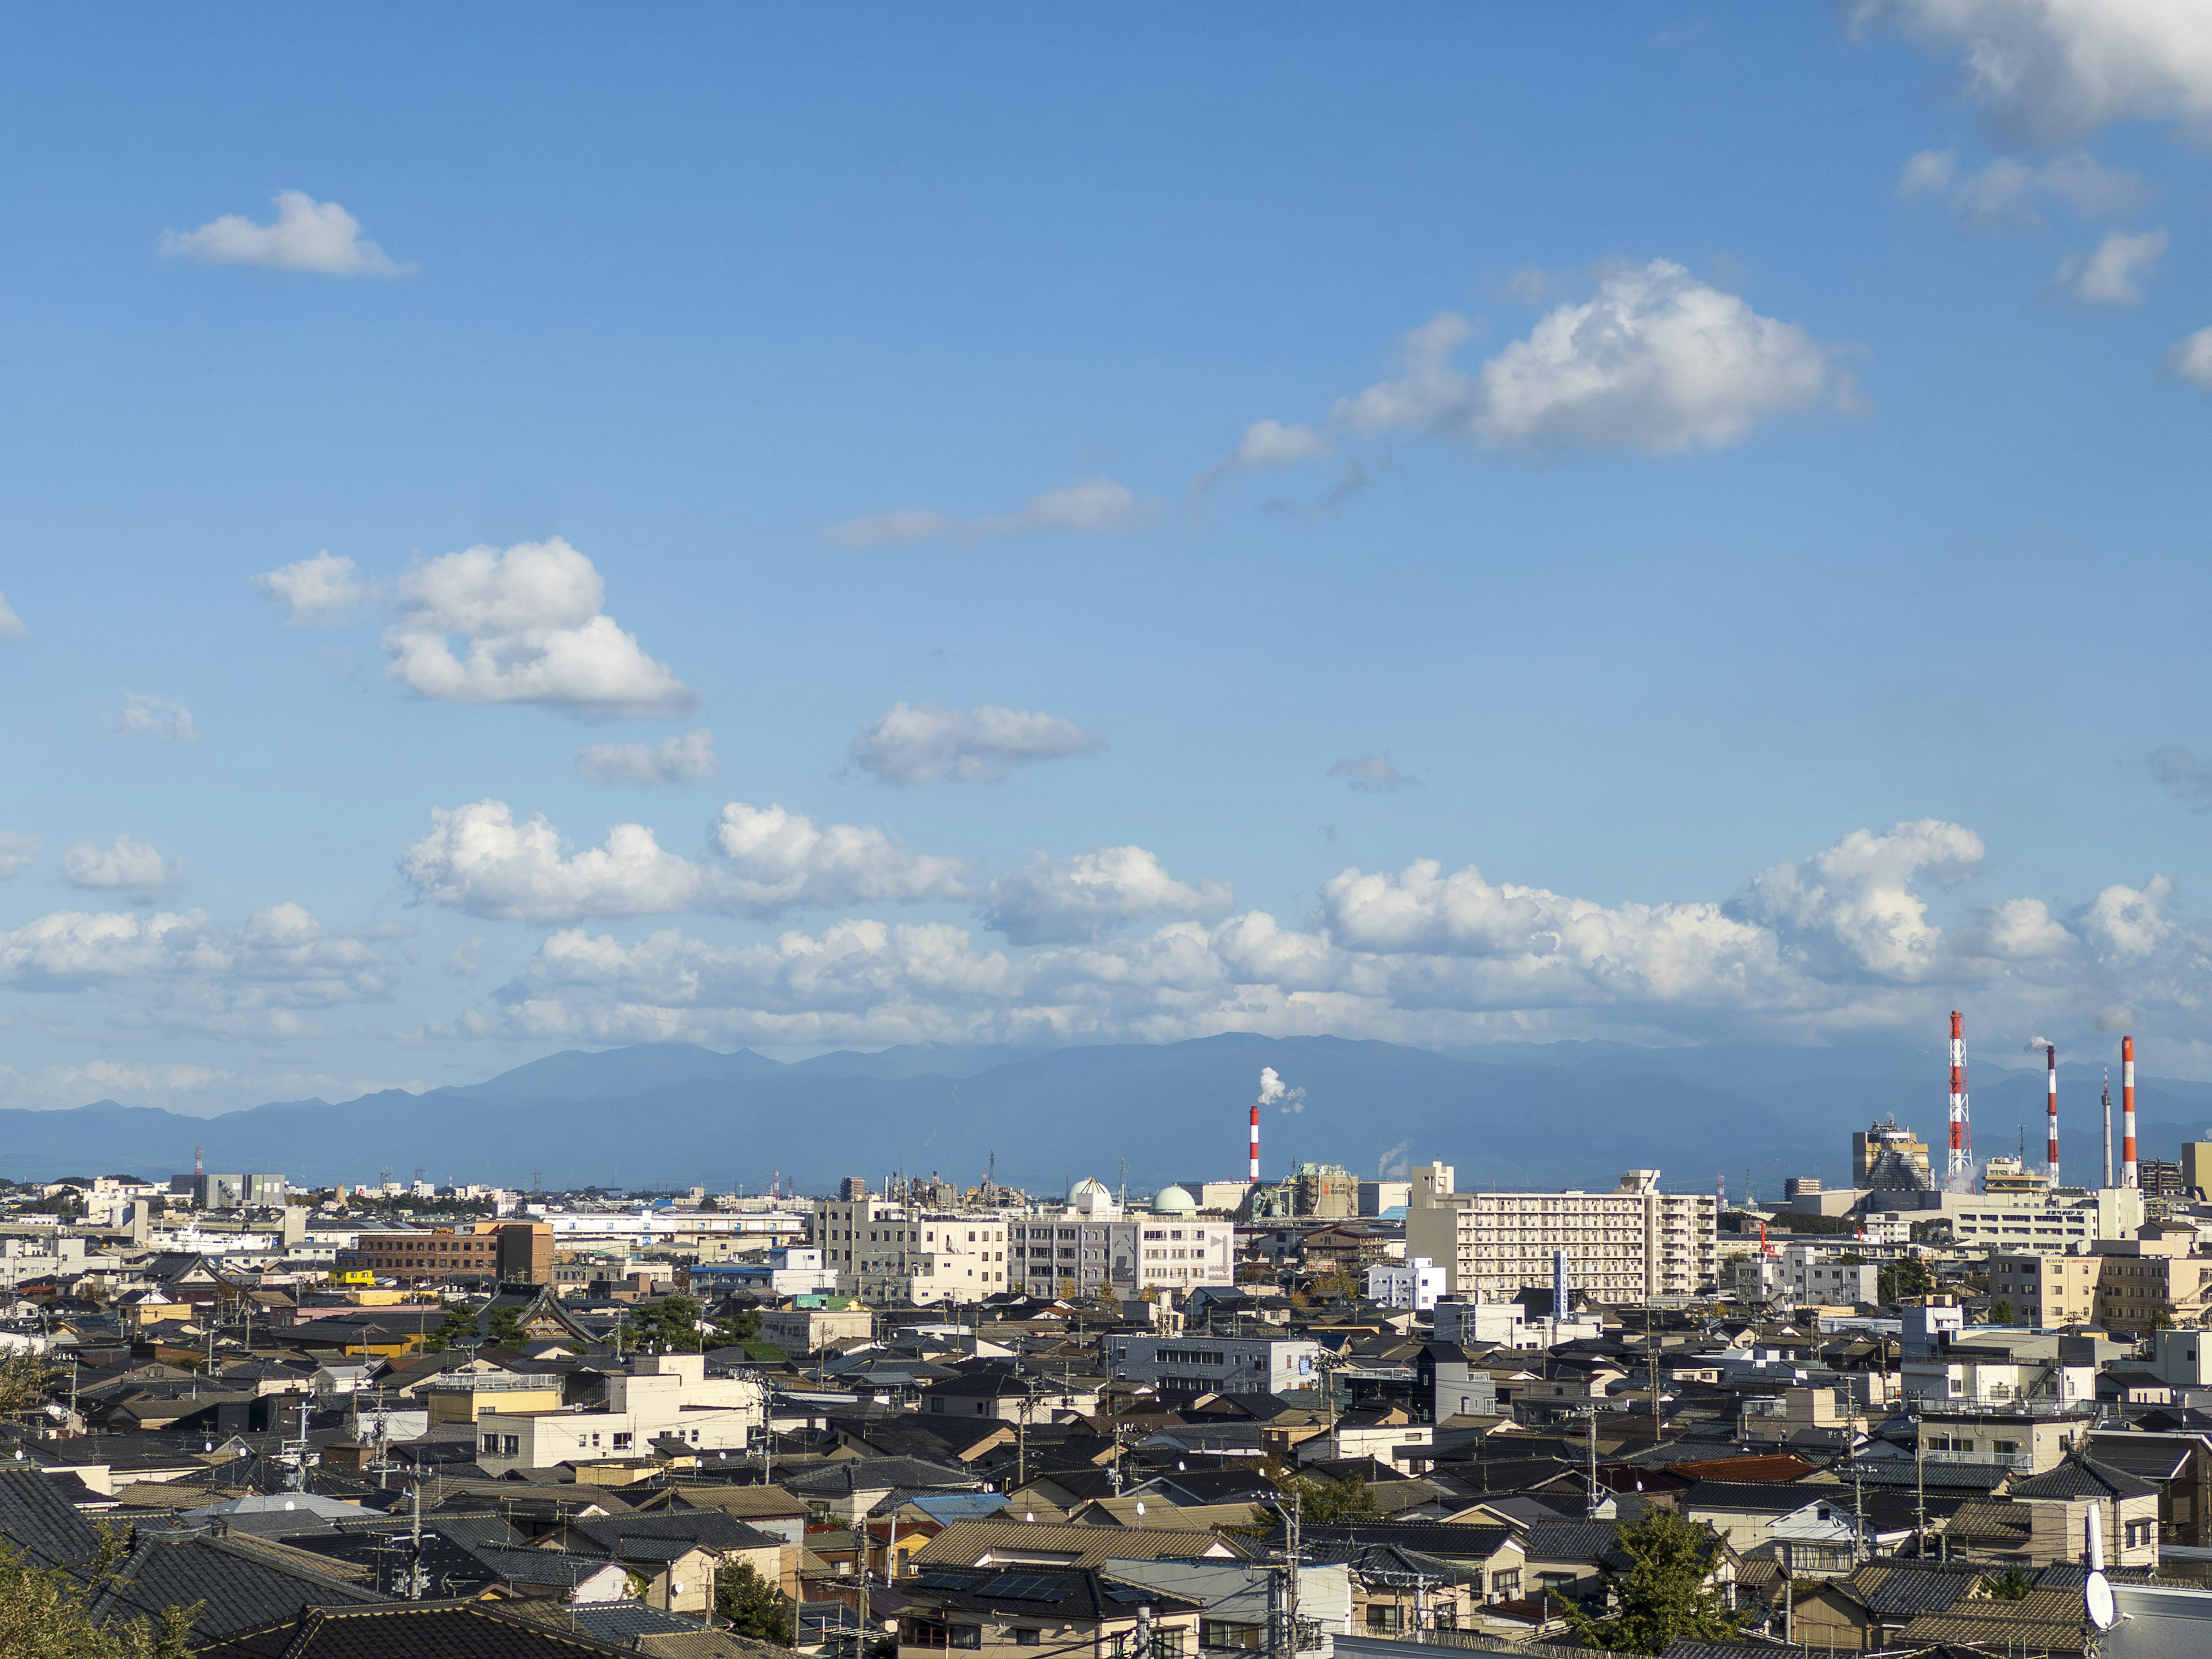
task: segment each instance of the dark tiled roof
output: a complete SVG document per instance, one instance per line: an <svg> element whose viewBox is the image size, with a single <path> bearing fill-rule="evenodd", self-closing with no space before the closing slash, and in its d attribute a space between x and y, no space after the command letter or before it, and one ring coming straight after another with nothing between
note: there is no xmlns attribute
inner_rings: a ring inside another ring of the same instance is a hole
<svg viewBox="0 0 2212 1659"><path fill-rule="evenodd" d="M308 1606L325 1604L370 1604L388 1599L360 1586L301 1567L280 1565L265 1553L230 1545L204 1534L161 1533L146 1535L97 1594L92 1609L96 1618L156 1616L171 1606L188 1608L195 1638L204 1642L298 1614Z"/></svg>
<svg viewBox="0 0 2212 1659"><path fill-rule="evenodd" d="M1876 1613L1893 1617L1946 1611L1972 1594L1977 1580L1995 1569L1966 1564L1929 1561L1910 1564L1875 1564L1861 1569L1842 1583Z"/></svg>
<svg viewBox="0 0 2212 1659"><path fill-rule="evenodd" d="M1735 1512L1784 1514L1818 1502L1848 1504L1848 1490L1832 1486L1814 1486L1796 1482L1780 1484L1700 1480L1683 1494L1680 1503L1684 1510L1717 1510Z"/></svg>
<svg viewBox="0 0 2212 1659"><path fill-rule="evenodd" d="M35 1468L27 1464L0 1468L0 1536L46 1565L68 1565L86 1559L100 1548L100 1536L93 1526L70 1502L68 1489L50 1480Z"/></svg>
<svg viewBox="0 0 2212 1659"><path fill-rule="evenodd" d="M1152 1588L1106 1577L1095 1570L1011 1566L953 1571L935 1567L900 1586L920 1607L1091 1620L1134 1618L1140 1604L1169 1613L1197 1611L1199 1604L1179 1600Z"/></svg>
<svg viewBox="0 0 2212 1659"><path fill-rule="evenodd" d="M2009 1491L2014 1498L2070 1499L2079 1498L2129 1498L2155 1497L2159 1489L2153 1484L2093 1457L2073 1458L2043 1474L2015 1481Z"/></svg>
<svg viewBox="0 0 2212 1659"><path fill-rule="evenodd" d="M440 1659L576 1659L579 1655L628 1655L629 1647L550 1626L480 1601L410 1603L362 1608L316 1607L292 1620L250 1630L198 1650L198 1659L420 1659L427 1654Z"/></svg>
<svg viewBox="0 0 2212 1659"><path fill-rule="evenodd" d="M1602 1521L1541 1522L1529 1527L1522 1536L1524 1551L1530 1560L1586 1562L1601 1565L1620 1556L1617 1522Z"/></svg>
<svg viewBox="0 0 2212 1659"><path fill-rule="evenodd" d="M977 1478L967 1470L906 1457L852 1459L784 1476L781 1484L793 1492L820 1494L888 1488L972 1489L979 1484Z"/></svg>
<svg viewBox="0 0 2212 1659"><path fill-rule="evenodd" d="M1393 1545L1449 1560L1485 1559L1513 1540L1512 1531L1505 1526L1445 1522L1363 1522L1305 1526L1301 1538L1312 1544L1337 1543Z"/></svg>

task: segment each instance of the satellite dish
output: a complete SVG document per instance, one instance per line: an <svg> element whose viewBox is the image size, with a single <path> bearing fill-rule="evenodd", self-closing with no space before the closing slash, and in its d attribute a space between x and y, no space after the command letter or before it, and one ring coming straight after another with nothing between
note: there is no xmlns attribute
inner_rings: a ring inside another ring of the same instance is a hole
<svg viewBox="0 0 2212 1659"><path fill-rule="evenodd" d="M2088 1574L2084 1589L2084 1610L2088 1622L2099 1632L2109 1630L2117 1623L2118 1617L2115 1597L2111 1583L2101 1571L2093 1571Z"/></svg>

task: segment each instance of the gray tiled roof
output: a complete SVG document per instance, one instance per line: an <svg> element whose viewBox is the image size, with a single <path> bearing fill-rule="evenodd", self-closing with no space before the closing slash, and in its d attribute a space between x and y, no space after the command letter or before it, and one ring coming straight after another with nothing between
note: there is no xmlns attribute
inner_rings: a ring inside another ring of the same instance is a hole
<svg viewBox="0 0 2212 1659"><path fill-rule="evenodd" d="M33 1466L25 1464L0 1468L0 1536L46 1565L67 1565L85 1559L99 1548L100 1540L95 1528L70 1503L66 1488L50 1480Z"/></svg>
<svg viewBox="0 0 2212 1659"><path fill-rule="evenodd" d="M279 1565L268 1556L200 1534L160 1533L145 1537L102 1587L92 1605L96 1618L155 1616L171 1606L188 1608L195 1638L205 1642L296 1614L310 1605L378 1603L387 1599L367 1589L301 1567Z"/></svg>
<svg viewBox="0 0 2212 1659"><path fill-rule="evenodd" d="M2156 1496L2158 1488L2151 1483L2092 1457L2072 1458L2042 1474L2015 1481L2009 1491L2015 1498L2136 1498Z"/></svg>

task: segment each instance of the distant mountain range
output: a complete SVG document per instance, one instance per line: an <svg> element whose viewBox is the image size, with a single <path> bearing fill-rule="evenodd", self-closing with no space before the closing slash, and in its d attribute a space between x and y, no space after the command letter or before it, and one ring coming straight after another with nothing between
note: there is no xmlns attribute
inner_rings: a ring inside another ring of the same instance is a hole
<svg viewBox="0 0 2212 1659"><path fill-rule="evenodd" d="M1796 1173L1845 1181L1850 1131L1893 1114L1939 1151L1946 1130L1943 1058L1936 1048L1638 1048L1609 1043L1516 1044L1446 1054L1376 1042L1231 1035L1170 1044L975 1049L921 1046L832 1054L795 1063L672 1043L552 1055L472 1085L266 1104L206 1120L105 1101L66 1111L0 1110L0 1174L16 1179L129 1172L155 1178L189 1170L197 1140L210 1170L277 1171L307 1185L426 1174L436 1181L764 1190L775 1170L803 1191L827 1190L841 1176L933 1172L971 1185L994 1157L999 1179L1045 1193L1088 1174L1145 1193L1172 1180L1235 1179L1244 1172L1247 1111L1265 1066L1304 1093L1293 1109L1263 1111L1263 1168L1272 1176L1297 1159L1339 1163L1365 1176L1437 1158L1455 1166L1459 1184L1609 1187L1622 1170L1655 1166L1670 1188L1711 1188L1722 1171L1736 1197L1747 1169L1762 1196ZM2042 1161L2043 1072L1984 1065L1972 1095L1978 1153L2011 1152L2024 1125L2032 1163ZM2212 1134L2212 1084L2146 1079L2138 1091L2142 1155L2172 1158L2180 1140ZM2063 1159L2076 1181L2098 1164L2095 1066L2062 1067Z"/></svg>

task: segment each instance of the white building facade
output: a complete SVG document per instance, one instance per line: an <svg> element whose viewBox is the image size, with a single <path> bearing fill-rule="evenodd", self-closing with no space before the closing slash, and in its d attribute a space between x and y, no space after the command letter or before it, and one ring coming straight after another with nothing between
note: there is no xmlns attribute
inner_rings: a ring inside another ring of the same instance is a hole
<svg viewBox="0 0 2212 1659"><path fill-rule="evenodd" d="M1713 1194L1673 1194L1659 1190L1657 1170L1631 1170L1613 1192L1459 1193L1451 1166L1433 1164L1416 1169L1407 1218L1407 1255L1428 1256L1446 1270L1448 1292L1461 1298L1509 1299L1523 1288L1552 1285L1554 1250L1565 1249L1570 1287L1597 1302L1624 1303L1656 1297L1691 1295L1716 1282L1718 1200Z"/></svg>

